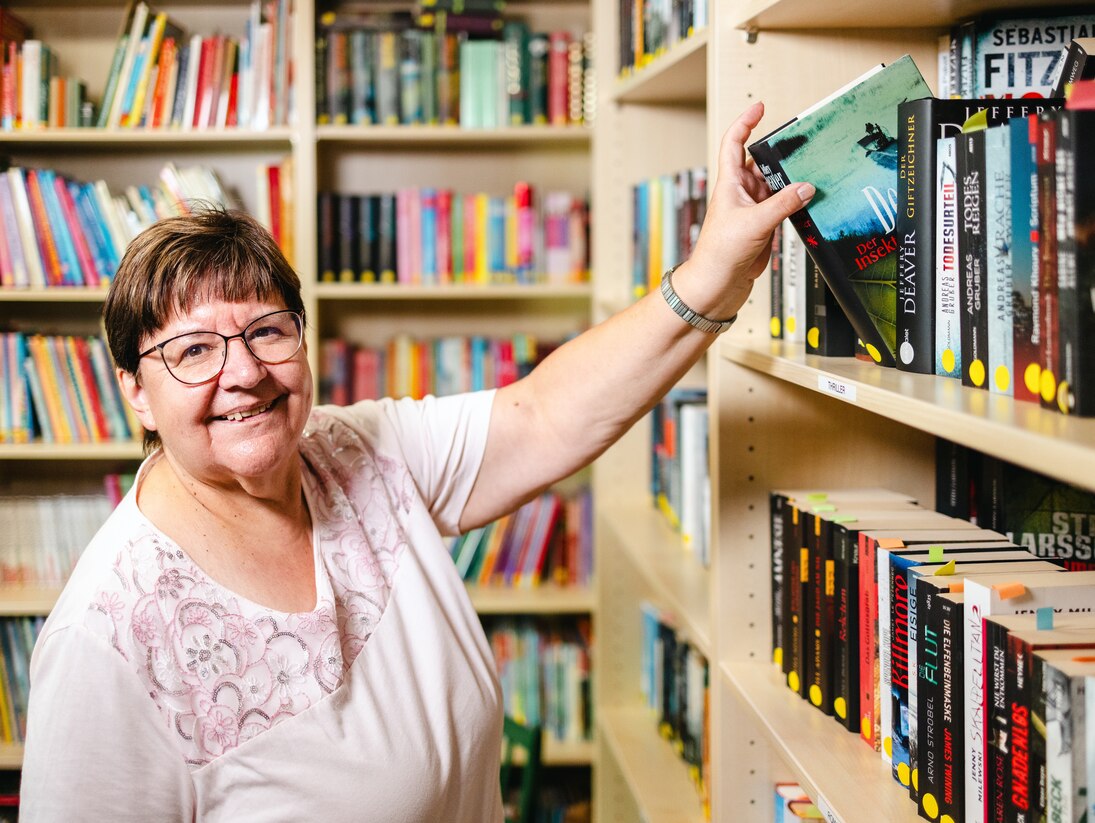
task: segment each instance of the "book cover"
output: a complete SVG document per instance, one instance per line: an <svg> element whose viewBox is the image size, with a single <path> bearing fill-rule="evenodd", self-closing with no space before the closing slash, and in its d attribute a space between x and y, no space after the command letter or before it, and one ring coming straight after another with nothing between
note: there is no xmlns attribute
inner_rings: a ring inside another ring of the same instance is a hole
<svg viewBox="0 0 1095 823"><path fill-rule="evenodd" d="M1070 570L1088 570L1095 567L1095 494L999 459L984 455L981 460L980 476L977 485L977 505L980 521L986 526L1007 534L1010 539L1046 559L1057 560Z"/></svg>
<svg viewBox="0 0 1095 823"><path fill-rule="evenodd" d="M1052 93L1063 52L1074 38L1095 35L1095 16L1089 10L1076 13L1041 14L1037 16L1023 16L1014 12L990 12L973 19L969 35L972 39L973 97L1049 97Z"/></svg>
<svg viewBox="0 0 1095 823"><path fill-rule="evenodd" d="M1046 770L1046 784L1048 788L1045 811L1047 820L1080 823L1086 820L1087 802L1087 774L1085 744L1085 694L1087 678L1095 675L1095 656L1076 650L1046 650L1038 653L1043 669L1043 685L1045 698Z"/></svg>
<svg viewBox="0 0 1095 823"><path fill-rule="evenodd" d="M797 181L811 181L819 191L809 205L793 215L791 219L856 332L876 362L893 366L896 336L897 272L895 226L897 174L897 107L902 101L931 96L912 59L906 55L891 65L875 69L748 147L773 192Z"/></svg>

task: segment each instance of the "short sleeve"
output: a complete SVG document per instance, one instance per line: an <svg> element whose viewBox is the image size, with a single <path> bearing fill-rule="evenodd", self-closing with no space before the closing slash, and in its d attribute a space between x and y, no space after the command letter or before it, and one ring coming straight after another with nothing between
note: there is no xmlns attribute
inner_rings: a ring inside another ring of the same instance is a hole
<svg viewBox="0 0 1095 823"><path fill-rule="evenodd" d="M186 764L171 743L153 703L118 652L80 626L62 628L41 638L32 658L27 737L21 783L20 821L102 820L121 821L191 821L194 816L193 787Z"/></svg>
<svg viewBox="0 0 1095 823"><path fill-rule="evenodd" d="M405 460L431 516L443 534L458 534L459 521L483 460L495 390L440 397L429 396L421 400L404 399L385 403L383 408L396 437Z"/></svg>

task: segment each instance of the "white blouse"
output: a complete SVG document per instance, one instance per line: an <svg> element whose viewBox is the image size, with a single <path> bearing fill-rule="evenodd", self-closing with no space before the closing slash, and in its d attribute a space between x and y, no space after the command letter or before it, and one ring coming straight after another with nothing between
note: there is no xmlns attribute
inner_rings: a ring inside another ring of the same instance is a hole
<svg viewBox="0 0 1095 823"><path fill-rule="evenodd" d="M140 481L158 453L145 460L135 486L89 545L36 644L32 659L28 734L22 779L21 820L187 820L461 821L487 823L503 819L498 779L502 695L482 628L440 537L454 532L483 457L493 391L440 399L367 402L343 409L323 406L314 410L300 446L301 472L313 525L317 603L312 611L287 615L236 595L213 580L139 512L136 501Z"/></svg>

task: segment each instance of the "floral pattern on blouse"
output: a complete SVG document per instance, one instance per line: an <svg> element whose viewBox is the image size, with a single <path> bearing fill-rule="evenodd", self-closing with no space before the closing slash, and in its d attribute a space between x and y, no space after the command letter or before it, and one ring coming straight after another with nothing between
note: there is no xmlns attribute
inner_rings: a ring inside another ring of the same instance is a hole
<svg viewBox="0 0 1095 823"><path fill-rule="evenodd" d="M109 642L135 670L190 767L200 767L286 719L299 714L337 690L383 614L406 539L403 523L418 494L406 464L373 452L352 429L320 411L314 412L301 444L302 472L318 550L316 577L317 603L313 612L286 614L237 596L208 577L184 551L149 523L117 553L112 584L99 590L87 612L86 625Z"/></svg>

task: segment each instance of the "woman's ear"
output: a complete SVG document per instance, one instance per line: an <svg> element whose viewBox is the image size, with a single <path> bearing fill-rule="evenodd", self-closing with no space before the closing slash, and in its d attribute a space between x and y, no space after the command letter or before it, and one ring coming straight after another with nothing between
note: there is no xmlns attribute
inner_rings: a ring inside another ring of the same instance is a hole
<svg viewBox="0 0 1095 823"><path fill-rule="evenodd" d="M134 411L138 419L144 428L150 431L156 431L157 429L148 401L147 393L135 374L118 368L116 374L123 397Z"/></svg>

